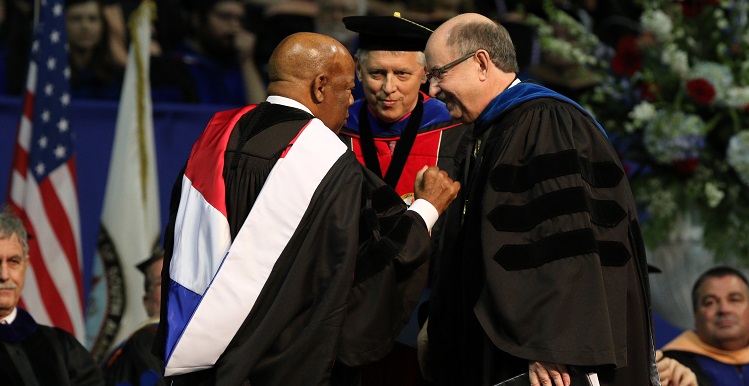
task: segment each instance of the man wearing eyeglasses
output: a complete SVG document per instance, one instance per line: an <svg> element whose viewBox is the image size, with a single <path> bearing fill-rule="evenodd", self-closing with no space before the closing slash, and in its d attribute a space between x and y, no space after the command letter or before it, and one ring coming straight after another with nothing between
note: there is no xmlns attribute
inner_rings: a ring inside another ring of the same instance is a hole
<svg viewBox="0 0 749 386"><path fill-rule="evenodd" d="M466 160L462 194L465 213L455 253L443 255L446 260L433 283L428 326L422 333L424 368L431 372L436 385L622 385L660 385L655 364L646 258L635 205L623 168L602 127L577 103L547 88L518 80L515 49L506 28L479 14L464 14L447 21L432 33L425 50L430 80L430 94L445 102L452 118L474 124L472 150Z"/></svg>
<svg viewBox="0 0 749 386"><path fill-rule="evenodd" d="M464 136L469 126L451 118L444 104L420 91L426 80L426 63L423 50L432 30L397 14L393 16L353 16L342 18L346 28L359 34L358 50L355 55L356 75L361 83L365 97L356 101L349 109L349 117L339 136L356 155L359 161L380 177L399 194L409 206L414 200L414 180L418 171L425 165L437 165L453 179L457 179L456 161L458 149L461 145L465 148ZM362 381L364 386L385 385L391 386L419 384L420 380L416 356L416 322L412 319L412 325L401 334L393 352L388 357L364 370ZM451 206L440 218L431 232L431 261L445 250L449 250L459 225L461 206L457 204ZM429 271L434 272L435 267L425 264L421 270L424 275Z"/></svg>

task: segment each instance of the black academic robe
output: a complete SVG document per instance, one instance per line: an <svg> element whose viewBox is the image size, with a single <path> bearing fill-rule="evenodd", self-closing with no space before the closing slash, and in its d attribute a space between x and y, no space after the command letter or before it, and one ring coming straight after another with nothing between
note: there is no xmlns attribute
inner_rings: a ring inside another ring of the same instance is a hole
<svg viewBox="0 0 749 386"><path fill-rule="evenodd" d="M151 353L159 322L152 322L141 327L128 337L112 354L105 362L103 370L106 384L113 386L144 386L165 385L162 374L163 364L161 359Z"/></svg>
<svg viewBox="0 0 749 386"><path fill-rule="evenodd" d="M528 360L573 365L586 372L597 371L602 385L649 385L655 374L652 353L652 335L647 266L634 201L617 154L596 122L576 104L539 86L521 83L500 94L474 124L477 158L468 157L470 173L460 197L467 205L456 255L446 257L431 296L429 334L434 375L437 385L492 385L528 370Z"/></svg>
<svg viewBox="0 0 749 386"><path fill-rule="evenodd" d="M461 171L458 167L466 155L471 126L452 119L444 103L419 92L416 106L410 113L397 122L384 122L376 117L368 106L366 99L357 100L349 109L349 117L339 136L354 153L360 162L394 188L406 203L413 202L415 177L422 167L436 165L456 181ZM399 340L405 344L397 346L393 353L381 361L365 368L363 374L363 384L368 386L381 385L416 385L421 378L417 356L416 333L426 317L426 304L420 307L418 312L419 318L405 329ZM459 229L462 206L460 202L454 201L438 219L431 231L430 277L437 275L436 271L439 267L431 263L437 260L435 256L451 250Z"/></svg>
<svg viewBox="0 0 749 386"><path fill-rule="evenodd" d="M0 324L0 384L17 386L28 385L55 386L99 386L104 384L101 372L89 352L69 333L61 329L37 324L31 316L23 309L17 307L18 313L16 319L10 324Z"/></svg>
<svg viewBox="0 0 749 386"><path fill-rule="evenodd" d="M213 368L172 378L175 384L205 384L238 385L248 380L251 385L301 385L354 384L358 382L355 367L381 358L391 349L393 340L408 319L425 284L426 272L421 268L428 257L429 237L424 221L418 214L408 211L400 197L382 181L358 163L353 153L346 151L335 163L319 185L296 231L279 257L252 310ZM232 238L236 236L279 157L310 119L310 115L300 110L279 105L263 103L240 119L232 130L225 153L224 181L226 188L226 207ZM174 199L180 197L179 180L172 195L171 216L165 239L164 285L169 282L169 271L177 204ZM159 343L162 351L168 299L162 295L162 312ZM294 189L294 181L289 181L289 189ZM164 287L161 294L168 294L168 288Z"/></svg>
<svg viewBox="0 0 749 386"><path fill-rule="evenodd" d="M360 162L394 188L404 201L410 204L413 200L414 181L419 170L426 165L436 165L456 181L462 172L459 168L465 158L472 126L450 118L449 113L443 102L420 93L414 110L400 121L389 123L379 120L368 107L366 99L357 100L349 109L349 119L339 135L344 142L354 153ZM453 248L453 242L459 228L459 221L462 210L460 203L455 202L440 217L432 229L432 244L431 255L435 256ZM429 269L434 273L434 266Z"/></svg>

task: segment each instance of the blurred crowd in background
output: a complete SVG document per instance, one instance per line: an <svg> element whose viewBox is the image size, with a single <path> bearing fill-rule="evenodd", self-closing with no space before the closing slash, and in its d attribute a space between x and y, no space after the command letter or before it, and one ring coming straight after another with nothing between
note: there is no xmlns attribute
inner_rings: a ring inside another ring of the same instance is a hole
<svg viewBox="0 0 749 386"><path fill-rule="evenodd" d="M544 20L550 3L569 15L601 40L601 54L611 50L621 34L637 32L640 8L631 1L611 0L581 0L577 1L539 0L524 1L484 0L391 1L379 0L157 0L157 17L153 22L150 69L153 102L196 103L237 106L265 100L264 90L267 83L267 61L278 42L290 34L303 31L315 31L334 37L356 52L356 34L346 29L340 20L346 15L390 15L399 11L403 17L434 27L456 14L467 12L477 12L499 21L508 28L517 47L522 72L564 94L588 85L584 79L560 79L555 62L542 56L538 44L537 26L526 22L528 15ZM139 4L139 0L66 0L65 6L73 98L118 100L129 46L128 17ZM34 0L0 0L0 93L19 96L24 86L34 15Z"/></svg>

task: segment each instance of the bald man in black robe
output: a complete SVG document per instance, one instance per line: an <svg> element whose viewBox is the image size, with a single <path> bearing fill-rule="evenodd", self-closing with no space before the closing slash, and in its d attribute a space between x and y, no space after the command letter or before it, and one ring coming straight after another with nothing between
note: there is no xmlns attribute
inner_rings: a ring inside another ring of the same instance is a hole
<svg viewBox="0 0 749 386"><path fill-rule="evenodd" d="M336 135L347 119L347 109L353 101L353 60L343 45L321 34L295 33L280 43L270 60L270 82L267 102L216 114L196 144L172 196L171 219L166 233L161 324L157 348L165 358L166 375L173 384L267 385L358 384L357 366L379 359L391 349L392 342L409 317L427 278L419 268L428 258L430 228L456 195L460 185L436 167L425 168L416 180L416 201L409 209L392 189L361 165Z"/></svg>

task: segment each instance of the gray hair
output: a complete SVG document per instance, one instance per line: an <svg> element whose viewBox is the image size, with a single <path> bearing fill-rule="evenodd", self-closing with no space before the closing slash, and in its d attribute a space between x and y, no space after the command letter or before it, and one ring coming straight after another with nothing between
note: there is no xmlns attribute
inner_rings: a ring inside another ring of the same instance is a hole
<svg viewBox="0 0 749 386"><path fill-rule="evenodd" d="M23 250L24 258L28 258L28 237L27 232L20 218L13 214L9 208L5 208L0 214L0 239L9 239L15 234L18 238Z"/></svg>
<svg viewBox="0 0 749 386"><path fill-rule="evenodd" d="M363 49L357 49L356 56L360 62L366 62L369 54L371 50ZM417 56L416 58L419 65L426 67L426 61L425 54L421 51L417 51ZM397 55L405 55L410 53L414 51L389 51Z"/></svg>
<svg viewBox="0 0 749 386"><path fill-rule="evenodd" d="M515 73L519 72L519 67L517 62L516 49L506 28L496 22L472 21L468 21L455 25L447 39L447 47L456 48L460 51L458 56L462 56L482 49L487 51L494 65L501 70L508 73L514 72Z"/></svg>

